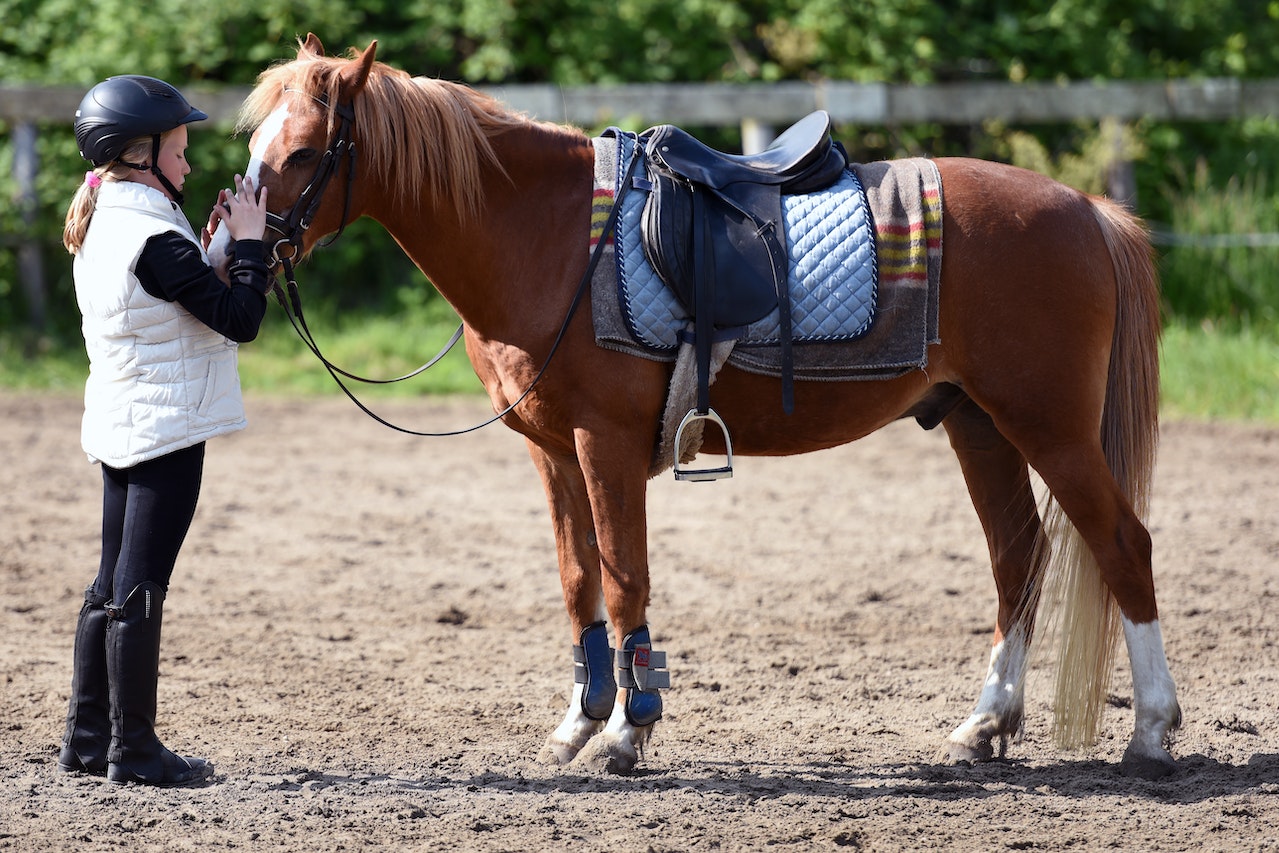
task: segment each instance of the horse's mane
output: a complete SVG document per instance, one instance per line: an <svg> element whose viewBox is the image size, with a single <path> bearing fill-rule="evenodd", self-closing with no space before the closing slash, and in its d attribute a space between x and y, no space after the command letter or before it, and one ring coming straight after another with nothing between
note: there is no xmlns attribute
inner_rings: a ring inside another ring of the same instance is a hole
<svg viewBox="0 0 1279 853"><path fill-rule="evenodd" d="M411 75L374 61L363 89L354 100L355 126L359 141L360 170L397 176L390 184L398 202L405 202L423 185L429 185L433 197L456 210L464 218L476 216L482 201L480 170L486 163L501 169L490 141L493 136L533 122L522 114L511 110L495 98L459 84ZM335 126L341 72L359 55L352 49L350 58L326 57L302 47L296 59L270 67L262 73L240 111L235 131L252 131L268 117L287 90L307 94L328 104L330 134Z"/></svg>

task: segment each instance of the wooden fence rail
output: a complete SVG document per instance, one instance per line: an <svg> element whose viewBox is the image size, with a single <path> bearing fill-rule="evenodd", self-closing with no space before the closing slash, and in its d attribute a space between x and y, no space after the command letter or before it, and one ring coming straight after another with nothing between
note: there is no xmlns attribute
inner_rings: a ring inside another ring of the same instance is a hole
<svg viewBox="0 0 1279 853"><path fill-rule="evenodd" d="M830 81L759 84L633 84L565 87L543 84L517 84L482 87L515 108L542 119L592 126L629 118L706 126L734 126L747 117L762 123L780 124L795 120L818 108L828 110L835 122L886 125L931 122L962 125L995 118L1014 124L1109 118L1124 120L1147 118L1163 121L1218 121L1257 115L1279 115L1279 80L1212 79L1192 80L1038 83L967 83L911 85ZM0 122L70 124L84 88L0 83ZM245 87L204 88L194 85L183 89L216 123L229 123L249 90Z"/></svg>
<svg viewBox="0 0 1279 853"><path fill-rule="evenodd" d="M516 109L540 119L591 127L614 123L650 124L664 122L697 126L740 126L744 151L758 151L771 141L776 126L788 124L819 108L828 111L836 123L887 126L917 123L971 124L993 119L1019 124L1102 119L1213 122L1256 116L1279 116L1279 80L1198 79L1192 80L1034 83L962 83L915 85L830 81L759 84L632 84L565 87L543 84L514 84L483 88ZM9 135L15 147L14 172L20 205L30 210L36 209L36 136L39 125L70 125L84 88L0 82L0 131ZM16 247L32 327L42 331L45 310L43 277L38 244L25 233L8 238L0 234L0 245ZM220 125L230 125L250 88L182 86L188 97ZM1115 170L1112 196L1130 198L1131 182L1124 169Z"/></svg>

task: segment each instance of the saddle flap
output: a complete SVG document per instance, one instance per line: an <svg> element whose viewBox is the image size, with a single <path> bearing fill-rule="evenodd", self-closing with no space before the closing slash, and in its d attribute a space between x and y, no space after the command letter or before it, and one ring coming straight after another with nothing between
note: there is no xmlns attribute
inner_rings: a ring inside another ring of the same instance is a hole
<svg viewBox="0 0 1279 853"><path fill-rule="evenodd" d="M675 293L693 320L698 380L697 413L709 411L708 395L710 348L718 330L740 330L778 309L782 355L783 409L789 413L793 408L791 334L787 259L781 201L782 194L814 191L837 182L847 165L844 150L831 139L829 114L819 110L792 126L771 147L756 155L729 155L709 148L678 128L668 125L654 127L640 137L647 141L645 154L653 180L642 220L642 244L649 263Z"/></svg>
<svg viewBox="0 0 1279 853"><path fill-rule="evenodd" d="M714 326L721 328L746 325L760 319L776 308L779 300L778 260L782 287L785 281L784 249L774 227L762 227L750 215L703 188L691 188L669 173L660 169L653 172L653 190L644 207L641 225L642 245L646 259L676 295L690 316L696 316L696 287L714 287L712 299Z"/></svg>

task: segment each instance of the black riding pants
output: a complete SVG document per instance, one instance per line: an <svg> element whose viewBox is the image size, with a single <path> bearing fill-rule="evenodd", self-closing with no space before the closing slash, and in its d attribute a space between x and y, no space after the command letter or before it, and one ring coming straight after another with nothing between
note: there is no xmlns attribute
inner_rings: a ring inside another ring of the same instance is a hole
<svg viewBox="0 0 1279 853"><path fill-rule="evenodd" d="M201 443L125 469L116 469L102 464L104 487L101 563L94 585L95 592L113 602L122 603L133 589L143 582L152 581L167 591L177 557L194 515L201 485L205 444Z"/></svg>

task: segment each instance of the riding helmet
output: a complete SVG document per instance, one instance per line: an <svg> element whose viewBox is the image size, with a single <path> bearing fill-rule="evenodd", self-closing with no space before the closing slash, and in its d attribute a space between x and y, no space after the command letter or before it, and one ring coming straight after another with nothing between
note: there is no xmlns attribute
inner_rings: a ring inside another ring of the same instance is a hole
<svg viewBox="0 0 1279 853"><path fill-rule="evenodd" d="M207 114L193 107L175 87L159 79L140 75L124 75L109 78L93 87L83 98L76 113L74 129L81 156L99 167L117 160L129 142L139 137L157 136L184 124L207 119Z"/></svg>

